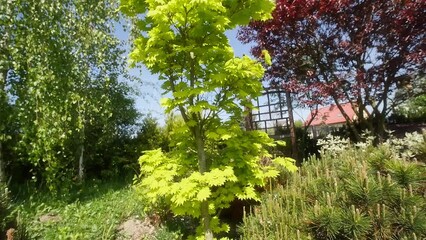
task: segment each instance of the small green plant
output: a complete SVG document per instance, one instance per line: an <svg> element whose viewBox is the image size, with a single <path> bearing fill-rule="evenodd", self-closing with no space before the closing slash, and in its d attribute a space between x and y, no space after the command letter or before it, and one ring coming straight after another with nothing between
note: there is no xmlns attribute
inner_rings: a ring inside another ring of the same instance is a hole
<svg viewBox="0 0 426 240"><path fill-rule="evenodd" d="M405 140L393 140L373 148L371 143L352 145L338 139L332 139L333 143L340 143L340 147L336 144L330 149L322 148L321 160L313 157L303 164L298 173L290 175L284 185L264 195L262 204L254 209L252 214L244 218L244 223L240 229L244 239L422 239L426 238L426 198L425 193L426 177L426 168L424 164L415 160L412 153L413 149L407 149L414 143L408 141L414 137L409 135ZM329 142L323 146L330 146ZM400 147L396 148L396 142Z"/></svg>

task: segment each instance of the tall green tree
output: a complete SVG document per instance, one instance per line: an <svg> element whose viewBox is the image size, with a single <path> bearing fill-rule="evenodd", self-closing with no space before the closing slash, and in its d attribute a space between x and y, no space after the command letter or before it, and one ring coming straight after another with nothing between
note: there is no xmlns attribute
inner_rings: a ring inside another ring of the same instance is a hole
<svg viewBox="0 0 426 240"><path fill-rule="evenodd" d="M247 99L260 95L262 88L260 81L264 71L261 65L246 56L239 58L235 57L224 32L242 24L246 24L252 19L261 20L269 18L274 5L270 0L249 0L245 1L215 0L200 1L196 0L145 1L133 0L121 0L121 10L133 18L137 33L131 58L135 62L143 62L152 73L159 73L159 79L163 81L162 88L172 96L161 100L168 112L178 110L186 124L174 132L172 152L165 154L158 150L148 152L140 158L142 173L145 177L139 185L153 203L165 198L176 214L188 214L200 218L203 235L202 239L213 239L213 232L225 231L228 226L220 225L216 216L219 209L227 207L235 197L242 199L257 199L255 187L265 183L265 178L274 176L279 173L271 167L259 166L261 156L269 157L265 147L274 143L266 134L256 131L244 132L239 125L245 114L244 107L253 108L252 103ZM280 159L289 166L294 167L288 159ZM219 117L224 113L230 116L226 120Z"/></svg>
<svg viewBox="0 0 426 240"><path fill-rule="evenodd" d="M138 145L138 153L141 153L142 151L155 149L160 147L162 144L164 138L162 133L163 131L160 127L156 119L151 116L152 115L148 115L143 118L140 129L137 134L136 141Z"/></svg>
<svg viewBox="0 0 426 240"><path fill-rule="evenodd" d="M4 114L0 123L0 145L5 141L4 133L5 118L19 123L20 139L20 149L27 154L30 161L42 174L44 180L52 189L56 183L63 182L75 173L76 160L78 162L78 177L82 180L84 173L84 154L87 147L86 141L88 127L97 124L103 125L114 124L110 119L113 112L112 96L116 93L123 93L120 89L119 77L123 75L124 64L119 43L113 33L113 24L117 21L119 16L116 10L118 2L102 0L90 1L64 0L58 1L48 0L44 1L0 0L0 33L1 37L0 48L1 55L0 64L1 77L0 86L0 104L13 106L15 115L11 115L9 111ZM4 166L4 159L0 159L0 166Z"/></svg>

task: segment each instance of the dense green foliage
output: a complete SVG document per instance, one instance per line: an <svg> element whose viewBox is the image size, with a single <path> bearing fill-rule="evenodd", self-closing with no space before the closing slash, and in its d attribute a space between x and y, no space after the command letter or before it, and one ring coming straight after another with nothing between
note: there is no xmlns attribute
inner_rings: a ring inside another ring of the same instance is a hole
<svg viewBox="0 0 426 240"><path fill-rule="evenodd" d="M153 205L163 201L171 206L171 210L176 214L183 215L200 216L199 202L209 199L209 210L212 215L217 215L219 210L228 207L234 198L260 200L254 186L263 186L268 178L275 177L280 173L271 166L259 166L260 156L267 158L271 156L259 142L272 147L275 143L264 133L255 131L246 132L238 128L232 131L235 135L221 142L225 147L221 149L213 142L208 143L215 148L205 150L208 156L215 159L212 163L210 171L203 174L199 174L194 163L195 154L187 151L176 151L166 154L162 153L160 149L146 152L140 159L142 181L136 185L138 189ZM282 158L277 158L272 161L292 171L296 169L290 160ZM229 231L228 226L219 224L219 219L215 216L213 228L218 232ZM182 146L187 149L187 146Z"/></svg>
<svg viewBox="0 0 426 240"><path fill-rule="evenodd" d="M410 134L409 138L401 140L393 140L374 148L370 143L351 146L348 141L337 138L332 138L323 149L320 159L312 158L305 162L297 174L289 175L286 183L263 196L261 206L255 207L253 215L245 217L243 225L241 229L244 239L424 239L426 235L426 198L425 194L426 186L426 169L424 164L411 160L417 154L414 145L425 144L422 136Z"/></svg>
<svg viewBox="0 0 426 240"><path fill-rule="evenodd" d="M169 133L170 129L166 129L168 124L173 124L173 120L170 118L166 120L166 127L160 127L156 119L149 115L142 119L140 129L137 134L135 141L137 144L137 151L140 155L143 151L156 149L161 148L166 151L169 147L170 141L167 136Z"/></svg>

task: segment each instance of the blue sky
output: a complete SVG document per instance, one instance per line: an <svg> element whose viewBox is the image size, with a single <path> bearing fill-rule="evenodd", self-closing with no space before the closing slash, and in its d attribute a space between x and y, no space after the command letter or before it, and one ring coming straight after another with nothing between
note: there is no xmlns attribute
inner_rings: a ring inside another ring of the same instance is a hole
<svg viewBox="0 0 426 240"><path fill-rule="evenodd" d="M139 82L133 82L131 83L139 93L136 97L136 107L141 114L150 114L158 120L161 125L163 125L165 117L164 112L159 102L162 97L161 83L156 75L152 75L145 67L135 69L131 69L130 73L139 79ZM250 56L250 44L242 44L237 38L237 29L226 32L226 34L233 49L236 56L241 56L244 54ZM119 39L126 42L126 48L129 52L129 45L128 43L129 33L124 31L121 26L117 26L116 34ZM294 115L295 119L302 119L306 117L309 111L301 109L296 109Z"/></svg>

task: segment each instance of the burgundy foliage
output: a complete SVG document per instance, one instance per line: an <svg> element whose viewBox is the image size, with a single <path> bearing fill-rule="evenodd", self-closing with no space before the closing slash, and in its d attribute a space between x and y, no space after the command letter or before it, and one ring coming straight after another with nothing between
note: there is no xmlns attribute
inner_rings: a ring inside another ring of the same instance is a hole
<svg viewBox="0 0 426 240"><path fill-rule="evenodd" d="M265 79L272 86L281 86L295 94L302 104L310 106L318 104L353 102L360 120L371 119L384 123L384 118L393 105L392 94L399 87L406 86L418 72L425 70L426 46L426 0L286 0L277 0L272 20L265 22L253 22L239 31L239 39L244 43L255 42L251 53L260 59L262 49L268 50L272 58L272 65L268 67ZM367 106L370 110L370 117L365 117L363 112ZM370 126L374 131L374 126L370 122Z"/></svg>

